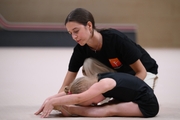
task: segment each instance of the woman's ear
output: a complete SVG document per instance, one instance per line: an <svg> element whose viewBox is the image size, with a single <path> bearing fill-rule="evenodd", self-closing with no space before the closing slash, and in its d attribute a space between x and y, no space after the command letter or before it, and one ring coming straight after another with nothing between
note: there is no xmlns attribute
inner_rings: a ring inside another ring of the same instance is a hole
<svg viewBox="0 0 180 120"><path fill-rule="evenodd" d="M92 24L89 20L87 23L87 27L88 26L91 31L92 29Z"/></svg>

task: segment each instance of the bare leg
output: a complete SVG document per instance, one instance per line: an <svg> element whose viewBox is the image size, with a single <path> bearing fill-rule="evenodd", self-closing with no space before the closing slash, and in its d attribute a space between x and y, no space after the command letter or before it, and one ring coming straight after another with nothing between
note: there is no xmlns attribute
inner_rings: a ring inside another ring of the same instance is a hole
<svg viewBox="0 0 180 120"><path fill-rule="evenodd" d="M127 102L125 103L121 103L110 105L101 106L97 107L90 107L76 106L72 105L74 106L62 106L64 110L62 113L64 112L66 115L64 116L68 115L66 111L68 111L68 113L77 115L81 116L92 117L108 117L113 116L130 117L141 117L143 116L137 104L132 102Z"/></svg>

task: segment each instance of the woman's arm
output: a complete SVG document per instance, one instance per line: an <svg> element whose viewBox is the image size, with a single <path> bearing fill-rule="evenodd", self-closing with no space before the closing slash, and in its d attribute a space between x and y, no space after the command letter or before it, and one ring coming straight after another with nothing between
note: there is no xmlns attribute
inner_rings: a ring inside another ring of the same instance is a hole
<svg viewBox="0 0 180 120"><path fill-rule="evenodd" d="M141 79L144 80L147 74L147 72L144 66L140 60L138 59L137 61L130 65L130 67L134 70L136 74L134 75Z"/></svg>
<svg viewBox="0 0 180 120"><path fill-rule="evenodd" d="M77 74L76 72L72 72L68 71L66 75L62 85L58 93L62 92L63 91L64 91L65 86L69 86L70 83L76 78Z"/></svg>

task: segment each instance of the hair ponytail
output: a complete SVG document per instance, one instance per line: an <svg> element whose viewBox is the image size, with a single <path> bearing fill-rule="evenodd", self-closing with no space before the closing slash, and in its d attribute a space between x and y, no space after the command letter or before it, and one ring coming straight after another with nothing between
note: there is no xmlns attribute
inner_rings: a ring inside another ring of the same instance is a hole
<svg viewBox="0 0 180 120"><path fill-rule="evenodd" d="M64 91L66 94L70 94L70 91L69 86L65 86Z"/></svg>

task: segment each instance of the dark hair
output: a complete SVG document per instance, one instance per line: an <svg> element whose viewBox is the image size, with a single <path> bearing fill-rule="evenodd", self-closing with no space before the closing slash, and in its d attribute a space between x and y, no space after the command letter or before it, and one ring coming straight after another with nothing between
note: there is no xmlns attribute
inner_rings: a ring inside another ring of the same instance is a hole
<svg viewBox="0 0 180 120"><path fill-rule="evenodd" d="M86 26L88 21L90 21L92 24L93 29L95 29L95 22L93 16L90 12L85 9L81 8L76 8L76 9L70 12L65 21L65 26L67 23L68 22L73 21L81 24L85 26Z"/></svg>

